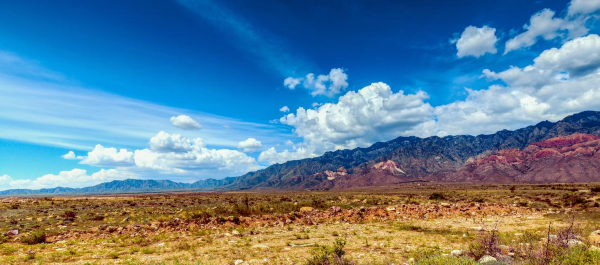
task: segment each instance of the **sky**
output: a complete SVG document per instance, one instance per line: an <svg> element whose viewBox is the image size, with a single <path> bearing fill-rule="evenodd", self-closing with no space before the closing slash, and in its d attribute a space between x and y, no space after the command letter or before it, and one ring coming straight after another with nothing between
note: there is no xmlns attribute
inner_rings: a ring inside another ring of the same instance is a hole
<svg viewBox="0 0 600 265"><path fill-rule="evenodd" d="M166 179L185 182L240 175L286 161L318 156L328 151L364 147L401 136L433 136L490 134L503 129L516 129L546 120L556 121L576 112L600 109L600 0L474 1L214 1L208 0L90 1L39 0L34 2L0 0L0 190L17 188L82 187L120 179Z"/></svg>

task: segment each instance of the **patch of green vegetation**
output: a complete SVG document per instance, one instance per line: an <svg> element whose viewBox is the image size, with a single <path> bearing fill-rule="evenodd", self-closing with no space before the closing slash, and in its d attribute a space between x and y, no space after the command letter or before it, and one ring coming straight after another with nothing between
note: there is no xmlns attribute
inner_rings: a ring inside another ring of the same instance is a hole
<svg viewBox="0 0 600 265"><path fill-rule="evenodd" d="M436 254L438 255L434 255L423 258L415 262L416 265L446 265L450 264L457 265L472 265L479 264L473 260L469 258L464 257L444 256L440 254Z"/></svg>
<svg viewBox="0 0 600 265"><path fill-rule="evenodd" d="M46 233L42 231L38 231L34 232L21 238L21 242L26 244L28 245L32 245L46 243Z"/></svg>
<svg viewBox="0 0 600 265"><path fill-rule="evenodd" d="M314 249L312 257L305 263L308 265L341 265L354 264L343 256L347 253L344 249L346 244L345 240L341 238L337 238L332 246L320 246Z"/></svg>
<svg viewBox="0 0 600 265"><path fill-rule="evenodd" d="M466 265L477 264L475 261L466 257L457 257L448 255L444 255L439 247L435 247L435 248L423 250L414 253L413 257L415 261L415 264L420 265L442 265L451 264Z"/></svg>
<svg viewBox="0 0 600 265"><path fill-rule="evenodd" d="M436 192L432 193L429 197L430 200L445 200L446 198L444 194Z"/></svg>
<svg viewBox="0 0 600 265"><path fill-rule="evenodd" d="M600 264L600 251L596 251L585 247L573 247L553 259L550 264L557 264L555 265L564 264Z"/></svg>

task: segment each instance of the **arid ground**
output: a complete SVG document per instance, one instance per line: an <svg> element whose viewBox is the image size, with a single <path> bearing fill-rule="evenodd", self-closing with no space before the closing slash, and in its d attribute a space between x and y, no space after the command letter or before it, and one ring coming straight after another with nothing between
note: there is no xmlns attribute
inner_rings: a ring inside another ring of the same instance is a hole
<svg viewBox="0 0 600 265"><path fill-rule="evenodd" d="M491 260L488 264L598 264L600 260L600 184L508 185L473 186L457 184L447 185L417 183L408 185L347 191L314 191L299 192L265 191L120 195L87 197L20 197L0 199L0 264L40 263L139 264L405 264L474 264Z"/></svg>

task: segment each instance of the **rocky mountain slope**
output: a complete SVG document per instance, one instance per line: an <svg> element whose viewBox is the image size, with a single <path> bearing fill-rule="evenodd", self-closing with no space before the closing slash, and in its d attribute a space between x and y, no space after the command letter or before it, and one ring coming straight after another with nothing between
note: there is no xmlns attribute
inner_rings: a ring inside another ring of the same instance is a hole
<svg viewBox="0 0 600 265"><path fill-rule="evenodd" d="M575 133L571 135L553 138L531 144L522 150L518 149L506 149L469 163L456 172L443 176L443 181L479 181L499 183L513 183L524 182L528 183L545 182L589 182L600 181L600 137L592 135Z"/></svg>
<svg viewBox="0 0 600 265"><path fill-rule="evenodd" d="M586 111L565 118L555 123L547 121L541 122L535 125L513 131L505 130L489 135L470 136L468 135L420 138L416 137L400 137L388 142L377 143L370 147L328 152L320 157L288 162L274 165L265 169L243 175L226 187L235 189L269 188L302 189L325 189L337 187L341 188L374 185L384 185L405 182L432 180L455 179L444 177L460 170L466 164L504 149L523 149L532 144L546 139L580 133L600 136L600 112ZM338 172L340 168L347 174L335 180L328 179L327 171ZM394 163L395 174L376 166L380 162ZM544 180L548 182L564 180L564 177ZM476 179L472 178L465 180L472 181Z"/></svg>

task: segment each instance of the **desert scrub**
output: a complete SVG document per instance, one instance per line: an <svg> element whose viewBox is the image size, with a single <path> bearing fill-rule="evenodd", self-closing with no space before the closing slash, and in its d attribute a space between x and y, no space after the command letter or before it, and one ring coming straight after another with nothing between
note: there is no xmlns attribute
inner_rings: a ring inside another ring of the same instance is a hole
<svg viewBox="0 0 600 265"><path fill-rule="evenodd" d="M341 238L337 238L332 246L319 246L313 250L313 256L305 263L308 265L338 265L355 264L344 257L345 253L344 247L345 248L346 241Z"/></svg>
<svg viewBox="0 0 600 265"><path fill-rule="evenodd" d="M567 250L562 253L551 261L550 264L600 264L600 251L590 249L590 248L580 246L574 247Z"/></svg>
<svg viewBox="0 0 600 265"><path fill-rule="evenodd" d="M500 240L498 232L496 228L486 231L488 230L482 230L477 234L474 242L469 245L469 254L476 259L479 259L485 255L489 255L497 258L501 251L499 246Z"/></svg>
<svg viewBox="0 0 600 265"><path fill-rule="evenodd" d="M21 242L26 244L29 245L41 244L46 242L46 233L42 231L37 231L23 237L21 240Z"/></svg>
<svg viewBox="0 0 600 265"><path fill-rule="evenodd" d="M444 200L447 198L444 195L444 194L439 193L435 192L433 193L429 196L430 201L431 200Z"/></svg>
<svg viewBox="0 0 600 265"><path fill-rule="evenodd" d="M0 244L2 244L8 242L9 239L8 236L6 236L2 234L0 234Z"/></svg>
<svg viewBox="0 0 600 265"><path fill-rule="evenodd" d="M473 264L473 265L477 264L474 260L464 257L444 256L440 254L439 254L423 258L419 260L414 264L421 265L444 265L448 264L461 265L469 265Z"/></svg>
<svg viewBox="0 0 600 265"><path fill-rule="evenodd" d="M441 265L450 264L465 265L478 264L474 260L464 257L447 256L443 255L441 249L437 247L434 248L420 251L414 254L414 258L415 262L414 264L421 265Z"/></svg>

